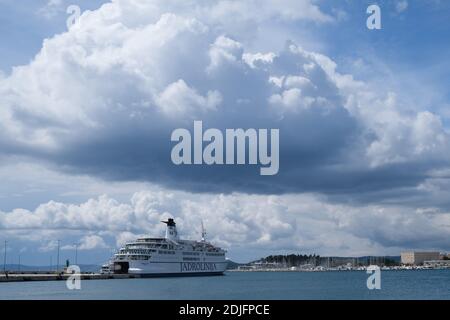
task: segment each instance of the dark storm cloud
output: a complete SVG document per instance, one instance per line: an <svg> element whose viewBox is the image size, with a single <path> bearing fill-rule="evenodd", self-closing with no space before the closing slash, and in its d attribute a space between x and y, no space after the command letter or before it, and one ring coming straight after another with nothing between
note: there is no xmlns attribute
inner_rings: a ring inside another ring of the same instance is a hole
<svg viewBox="0 0 450 320"><path fill-rule="evenodd" d="M202 21L172 14L143 19L138 27L128 20L133 8L114 17L105 17L96 11L85 17L79 27L45 42L42 52L29 65L17 68L9 77L0 78L0 91L4 108L0 116L4 135L1 140L3 154L18 154L45 161L66 172L83 173L113 181L147 181L172 188L198 192L235 192L274 194L308 192L324 193L340 201L372 201L387 200L407 189L413 189L426 179L430 169L445 167L448 137L437 116L425 111L412 116L397 111L393 94L385 94L336 71L337 65L328 57L307 51L290 41L277 53L250 53L241 43ZM173 165L170 156L174 144L170 140L172 130L180 128L192 129L194 120L202 120L204 128L233 129L280 129L280 170L276 176L260 176L260 166L224 166ZM128 21L126 25L117 22Z"/></svg>
<svg viewBox="0 0 450 320"><path fill-rule="evenodd" d="M171 149L176 144L170 141L171 128L163 126L151 127L144 121L132 128L111 127L112 131L87 135L85 139L69 144L70 148L48 158L62 169L74 173L83 173L114 181L148 181L172 188L196 192L228 193L236 191L251 193L274 194L305 192L325 193L343 202L363 200L369 202L400 196L392 191L415 186L426 178L427 164L389 165L373 169L349 163L348 153L355 152L355 144L361 132L354 120L341 108L336 111L324 117L312 111L298 116L273 122L276 128L280 128L280 172L274 176L259 176L259 165L232 166L220 165L174 165L170 157ZM219 120L204 121L205 130L209 122L220 128ZM192 123L186 126L192 133ZM342 121L334 121L337 117Z"/></svg>

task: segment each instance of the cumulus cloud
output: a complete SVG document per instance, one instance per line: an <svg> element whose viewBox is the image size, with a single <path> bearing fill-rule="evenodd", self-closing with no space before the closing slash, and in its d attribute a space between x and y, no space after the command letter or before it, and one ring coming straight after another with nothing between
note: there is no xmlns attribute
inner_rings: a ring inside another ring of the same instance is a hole
<svg viewBox="0 0 450 320"><path fill-rule="evenodd" d="M196 93L196 91L188 86L184 81L181 79L173 83L163 90L156 100L156 104L163 112L169 116L190 117L190 114L198 114L196 109L200 109L202 111L214 110L221 102L221 94L217 91L208 91L207 96L202 96Z"/></svg>
<svg viewBox="0 0 450 320"><path fill-rule="evenodd" d="M63 0L48 0L48 1L45 6L41 7L37 12L37 14L45 18L46 19L50 19L61 13L63 10Z"/></svg>
<svg viewBox="0 0 450 320"><path fill-rule="evenodd" d="M303 21L325 23L334 20L312 1L268 1L258 5L261 11L250 10L258 4L254 1L211 1L189 2L116 0L96 10L85 12L78 23L68 31L45 41L41 50L30 64L14 68L10 74L0 78L0 124L3 134L0 138L1 153L5 155L19 155L49 162L65 172L94 175L107 180L148 181L173 188L197 191L266 193L316 192L356 197L368 192L415 187L425 181L431 168L445 168L450 153L448 134L439 116L428 111L406 112L400 107L395 93L370 85L338 71L338 66L331 58L302 48L300 44L287 41L285 46L264 52L251 49L248 27L264 23ZM193 119L203 120L205 127L228 128L280 128L280 173L273 177L260 177L256 167L175 167L170 160L170 132L177 127L191 128Z"/></svg>
<svg viewBox="0 0 450 320"><path fill-rule="evenodd" d="M87 250L102 249L110 248L105 242L103 238L101 236L93 234L89 234L89 235L82 236L80 240L75 244L61 246L61 250L75 250L75 249L83 251ZM52 247L50 251L52 251L56 248Z"/></svg>
<svg viewBox="0 0 450 320"><path fill-rule="evenodd" d="M97 235L88 235L83 237L80 241L79 250L89 250L106 248L108 247L104 241L103 238Z"/></svg>
<svg viewBox="0 0 450 320"><path fill-rule="evenodd" d="M183 238L200 239L200 223L202 219L207 229L209 240L231 250L232 255L241 250L269 253L281 250L292 252L313 252L332 255L397 254L401 249L418 247L448 251L448 238L450 234L450 213L431 208L414 209L405 207L370 205L359 207L331 203L322 197L308 194L275 196L235 194L227 195L195 195L183 192L157 192L143 191L134 194L128 202L121 203L107 196L102 196L78 205L52 202L43 204L33 211L16 210L0 213L0 229L18 232L32 228L38 236L34 241L44 241L40 251L55 251L56 241L45 241L49 235L42 230L55 230L65 243L70 235L80 235L79 250L93 250L119 246L140 236L163 236L165 226L159 222L169 217L175 218Z"/></svg>

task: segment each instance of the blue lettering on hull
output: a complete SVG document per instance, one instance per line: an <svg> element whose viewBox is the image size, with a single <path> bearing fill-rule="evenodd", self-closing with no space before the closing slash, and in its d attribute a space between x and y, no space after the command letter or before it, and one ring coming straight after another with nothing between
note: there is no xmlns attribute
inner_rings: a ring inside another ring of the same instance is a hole
<svg viewBox="0 0 450 320"><path fill-rule="evenodd" d="M184 263L185 262L181 263L181 272L197 272L212 271L216 271L217 267L215 263L195 262L190 262Z"/></svg>

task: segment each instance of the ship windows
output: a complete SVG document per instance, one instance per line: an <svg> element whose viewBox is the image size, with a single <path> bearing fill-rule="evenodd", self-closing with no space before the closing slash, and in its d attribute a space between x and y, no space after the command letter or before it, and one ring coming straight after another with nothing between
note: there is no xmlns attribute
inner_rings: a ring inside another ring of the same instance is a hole
<svg viewBox="0 0 450 320"><path fill-rule="evenodd" d="M183 252L183 255L189 255L198 256L201 254L197 252Z"/></svg>
<svg viewBox="0 0 450 320"><path fill-rule="evenodd" d="M131 260L149 260L151 257L152 256L142 255L132 255L128 258Z"/></svg>
<svg viewBox="0 0 450 320"><path fill-rule="evenodd" d="M222 253L206 253L207 256L224 256L224 254Z"/></svg>
<svg viewBox="0 0 450 320"><path fill-rule="evenodd" d="M190 257L183 257L183 261L200 261L200 258Z"/></svg>
<svg viewBox="0 0 450 320"><path fill-rule="evenodd" d="M148 255L154 252L156 252L156 250L144 249L131 249L127 250L120 250L119 253L122 254L146 255Z"/></svg>
<svg viewBox="0 0 450 320"><path fill-rule="evenodd" d="M169 254L173 255L177 253L175 251L171 251L159 250L158 253L161 254Z"/></svg>

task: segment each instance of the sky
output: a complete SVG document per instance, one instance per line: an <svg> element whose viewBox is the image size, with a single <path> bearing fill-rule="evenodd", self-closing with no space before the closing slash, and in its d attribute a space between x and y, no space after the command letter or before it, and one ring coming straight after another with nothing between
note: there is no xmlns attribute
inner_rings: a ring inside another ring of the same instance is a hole
<svg viewBox="0 0 450 320"><path fill-rule="evenodd" d="M17 263L20 254L22 264L44 265L56 257L57 240L61 240L61 261L73 259L77 243L79 263L102 264L119 246L141 235L162 236L165 228L159 221L174 216L183 238L199 239L202 219L210 241L227 249L229 258L242 262L277 253L310 253L341 256L398 255L403 249L450 251L450 89L450 42L450 2L437 0L331 1L309 0L226 1L123 0L103 1L71 0L25 1L0 0L0 242L7 240L8 263ZM175 166L171 160L171 132L179 127L192 130L194 120L202 120L205 128L275 128L280 130L280 169L277 175L261 176L257 166ZM382 30L368 30L366 7L375 3L381 8ZM68 6L79 5L81 18L68 29Z"/></svg>

